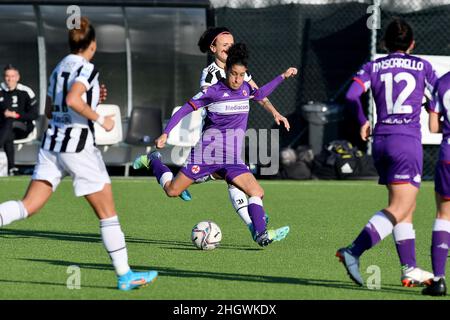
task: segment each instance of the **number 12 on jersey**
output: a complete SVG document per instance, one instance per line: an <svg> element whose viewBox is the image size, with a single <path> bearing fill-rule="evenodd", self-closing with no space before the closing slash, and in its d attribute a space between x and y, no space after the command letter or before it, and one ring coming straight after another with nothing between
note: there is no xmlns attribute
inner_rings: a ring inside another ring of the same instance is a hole
<svg viewBox="0 0 450 320"><path fill-rule="evenodd" d="M413 75L409 73L405 72L401 72L394 75L390 73L381 74L380 80L385 83L385 98L387 109L387 114L409 114L413 112L412 105L404 105L404 103L414 91L416 86L416 81ZM402 81L406 81L406 86L400 93L395 101L393 101L393 92L394 80L397 85Z"/></svg>

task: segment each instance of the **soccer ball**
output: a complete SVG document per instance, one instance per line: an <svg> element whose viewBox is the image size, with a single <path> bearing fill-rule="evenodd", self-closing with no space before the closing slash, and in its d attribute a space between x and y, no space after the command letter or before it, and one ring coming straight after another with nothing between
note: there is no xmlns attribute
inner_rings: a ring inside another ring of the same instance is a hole
<svg viewBox="0 0 450 320"><path fill-rule="evenodd" d="M222 238L222 234L221 230L217 224L211 221L201 221L193 227L191 235L191 239L193 243L198 249L205 250L212 250L219 246Z"/></svg>

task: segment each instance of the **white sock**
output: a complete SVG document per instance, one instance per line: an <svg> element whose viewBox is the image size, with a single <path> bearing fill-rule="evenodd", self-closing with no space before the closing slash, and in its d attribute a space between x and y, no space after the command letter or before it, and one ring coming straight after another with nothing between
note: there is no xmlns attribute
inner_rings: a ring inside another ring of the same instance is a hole
<svg viewBox="0 0 450 320"><path fill-rule="evenodd" d="M399 223L394 227L393 232L394 241L396 242L411 239L415 239L415 231L413 228L413 224L411 223Z"/></svg>
<svg viewBox="0 0 450 320"><path fill-rule="evenodd" d="M100 220L100 226L103 243L110 256L113 265L115 269L118 276L126 274L130 269L128 262L127 247L126 249L125 237L121 229L119 221L117 215L110 218Z"/></svg>
<svg viewBox="0 0 450 320"><path fill-rule="evenodd" d="M0 227L6 226L7 225L15 221L21 220L27 218L28 214L28 213L22 202L23 201L8 201L1 204L0 205Z"/></svg>
<svg viewBox="0 0 450 320"><path fill-rule="evenodd" d="M171 172L165 172L161 177L159 182L162 187L163 189L165 185L168 182L173 180L173 173Z"/></svg>
<svg viewBox="0 0 450 320"><path fill-rule="evenodd" d="M229 198L235 210L246 225L252 224L252 221L249 215L248 210L248 200L246 195L244 192L232 185L228 185Z"/></svg>
<svg viewBox="0 0 450 320"><path fill-rule="evenodd" d="M394 227L391 221L387 218L383 212L379 211L368 221L374 226L380 237L380 241L382 240L393 232L393 227Z"/></svg>

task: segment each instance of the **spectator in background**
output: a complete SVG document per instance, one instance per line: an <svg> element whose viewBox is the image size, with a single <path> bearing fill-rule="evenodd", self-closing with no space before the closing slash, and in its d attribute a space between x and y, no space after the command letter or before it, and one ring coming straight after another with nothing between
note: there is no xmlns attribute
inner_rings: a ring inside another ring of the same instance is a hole
<svg viewBox="0 0 450 320"><path fill-rule="evenodd" d="M38 115L38 110L37 101L34 92L28 87L19 83L20 77L19 70L9 63L4 69L4 81L0 85L0 147L3 147L8 159L8 167L9 175L14 175L18 173L18 168L15 167L14 150L14 145L13 143L15 139L22 139L28 136L34 128L33 120L37 119Z"/></svg>

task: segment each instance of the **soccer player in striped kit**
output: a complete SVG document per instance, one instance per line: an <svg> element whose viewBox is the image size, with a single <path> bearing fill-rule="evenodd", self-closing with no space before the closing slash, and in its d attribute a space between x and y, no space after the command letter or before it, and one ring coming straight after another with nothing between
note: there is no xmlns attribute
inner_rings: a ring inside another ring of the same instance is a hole
<svg viewBox="0 0 450 320"><path fill-rule="evenodd" d="M262 200L265 193L240 157L240 153L247 126L250 98L259 101L270 94L283 80L297 74L297 69L290 68L263 87L256 89L244 80L248 64L248 54L245 44L235 44L228 51L228 56L226 62L226 78L200 92L185 104L170 119L162 135L155 142L157 148L163 148L172 129L186 114L205 107L207 111L201 139L192 149L187 163L174 178L172 172L163 164L157 151L137 158L134 164L134 168L150 167L166 193L170 197L175 197L185 190L196 180L211 174L217 174L231 184L244 191L249 197L248 211L255 230L254 240L261 246L266 246L274 241L279 241L285 238L290 230L288 226L273 230L267 230Z"/></svg>
<svg viewBox="0 0 450 320"><path fill-rule="evenodd" d="M206 30L199 39L198 44L200 51L204 53L208 52L214 56L214 61L202 71L200 83L201 90L205 90L210 86L215 84L222 79L226 78L225 66L228 55L228 50L234 43L234 38L229 29L224 27L211 27ZM230 200L236 212L247 226L254 239L255 231L250 217L248 211L248 200L245 193L231 184L228 184L228 191ZM283 124L288 131L290 129L290 125L287 119L278 112L267 97L257 102L266 109L273 116L275 121L278 125ZM244 80L250 84L252 88L259 88L252 78L248 71L245 74ZM217 175L210 175L197 180L196 183L200 183L221 178ZM268 222L268 215L266 214L265 218Z"/></svg>
<svg viewBox="0 0 450 320"><path fill-rule="evenodd" d="M415 286L429 283L434 275L417 267L415 249L415 234L412 221L421 180L423 159L420 126L420 115L425 88L432 92L438 78L429 62L409 54L415 45L412 28L402 19L394 19L387 27L384 36L384 45L389 53L387 56L365 64L354 78L354 81L345 96L356 112L361 127L360 132L362 139L366 141L370 134L370 125L363 112L360 97L366 90L371 89L375 100L377 115L377 121L373 134L373 156L375 165L379 175L379 184L387 186L389 198L387 207L375 213L355 240L348 247L339 249L336 254L344 265L352 280L362 287L363 281L359 269L359 259L361 255L392 233L394 238L402 269L401 281L403 286Z"/></svg>
<svg viewBox="0 0 450 320"><path fill-rule="evenodd" d="M438 160L435 171L435 192L437 212L436 219L433 227L431 253L434 278L431 284L421 292L425 295L438 296L446 295L445 270L450 242L450 71L438 80L434 94L435 102L429 113L429 131L434 133L443 132L443 137ZM443 122L439 121L442 115Z"/></svg>
<svg viewBox="0 0 450 320"><path fill-rule="evenodd" d="M118 290L129 290L146 285L156 279L157 271L141 272L132 272L129 266L125 239L115 209L110 179L100 152L94 145L93 123L96 122L109 132L115 125L111 116L102 117L95 111L100 94L97 69L89 61L93 58L97 47L94 29L87 18L81 17L80 28L69 30L69 44L71 53L61 60L51 74L45 113L51 120L41 146L31 182L22 201L10 201L0 204L0 227L36 214L50 198L62 179L69 174L72 178L75 196L84 196L94 210L100 221L100 229L103 243L111 259L118 278Z"/></svg>

